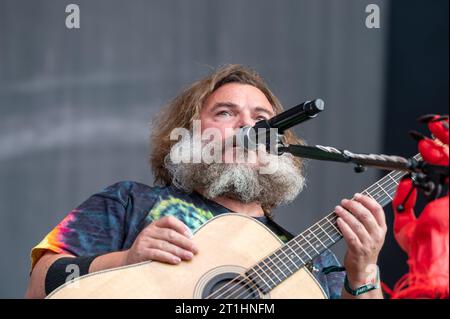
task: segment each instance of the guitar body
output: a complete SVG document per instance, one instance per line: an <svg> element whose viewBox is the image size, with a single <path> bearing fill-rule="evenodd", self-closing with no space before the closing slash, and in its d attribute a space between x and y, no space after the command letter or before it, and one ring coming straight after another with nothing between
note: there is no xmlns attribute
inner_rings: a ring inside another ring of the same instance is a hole
<svg viewBox="0 0 450 319"><path fill-rule="evenodd" d="M66 283L51 293L47 298L53 299L60 298L153 298L157 299L200 298L206 298L218 288L238 274L243 274L248 269L278 248L284 244L266 226L253 218L239 214L224 214L216 217L203 224L196 232L193 239L199 250L198 254L190 261L183 261L177 265L172 265L151 261L98 272L86 275ZM245 298L252 294L256 294L258 298L305 298L324 299L326 295L320 285L306 267L303 267L266 294L262 294L258 289L248 290L237 298ZM226 298L226 295L219 295L218 298Z"/></svg>

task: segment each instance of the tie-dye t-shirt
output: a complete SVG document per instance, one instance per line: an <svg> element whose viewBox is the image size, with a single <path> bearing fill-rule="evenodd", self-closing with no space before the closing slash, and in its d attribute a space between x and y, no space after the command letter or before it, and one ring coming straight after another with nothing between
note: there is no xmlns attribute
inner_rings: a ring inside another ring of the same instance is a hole
<svg viewBox="0 0 450 319"><path fill-rule="evenodd" d="M110 186L93 195L72 211L31 251L32 268L47 249L57 253L65 253L77 256L91 256L129 249L140 231L153 221L165 216L171 215L179 219L190 228L193 232L204 223L215 216L226 213L231 213L228 209L204 197L198 193L188 194L172 186L162 187L151 187L137 182L125 181ZM334 272L327 274L320 271L326 267L338 266L339 262L333 253L328 250L313 260L311 266L312 272L323 288L329 298L339 298L343 284L344 274L340 272ZM293 236L272 220L264 216L255 218L271 229L284 243Z"/></svg>

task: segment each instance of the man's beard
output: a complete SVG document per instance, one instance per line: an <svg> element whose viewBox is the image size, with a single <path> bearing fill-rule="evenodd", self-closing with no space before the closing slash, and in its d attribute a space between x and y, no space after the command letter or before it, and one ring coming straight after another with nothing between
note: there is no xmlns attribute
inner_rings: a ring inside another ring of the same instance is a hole
<svg viewBox="0 0 450 319"><path fill-rule="evenodd" d="M172 185L190 194L195 190L201 190L202 195L212 200L217 197L222 196L238 200L244 203L259 202L267 215L272 215L268 212L275 207L293 201L302 190L305 184L305 180L300 169L294 163L292 155L286 154L279 156L273 155L263 152L258 152L258 159L264 158L264 162L275 167L270 174L266 173L259 167L237 162L229 163L218 162L208 163L201 162L196 164L192 162L192 154L201 154L204 146L194 144L191 138L184 138L171 147L171 152L165 156L165 166L172 178ZM182 161L177 154L186 150L190 151L190 162ZM245 155L249 154L245 150Z"/></svg>

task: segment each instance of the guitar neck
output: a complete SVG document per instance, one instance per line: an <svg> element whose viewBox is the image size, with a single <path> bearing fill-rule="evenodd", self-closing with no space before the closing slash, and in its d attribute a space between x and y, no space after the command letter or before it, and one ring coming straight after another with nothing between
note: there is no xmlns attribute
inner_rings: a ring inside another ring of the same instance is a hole
<svg viewBox="0 0 450 319"><path fill-rule="evenodd" d="M336 223L337 216L334 211L292 239L248 270L246 274L256 281L262 290L269 291L277 286L277 285L342 239L342 235ZM402 171L393 171L360 193L370 197L377 201L383 207L392 201L396 189L401 179L406 173ZM420 153L413 158L420 159Z"/></svg>

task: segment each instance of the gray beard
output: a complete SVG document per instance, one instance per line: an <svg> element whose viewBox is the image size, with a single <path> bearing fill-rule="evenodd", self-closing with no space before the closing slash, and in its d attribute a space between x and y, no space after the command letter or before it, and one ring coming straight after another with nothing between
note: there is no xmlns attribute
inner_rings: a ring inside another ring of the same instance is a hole
<svg viewBox="0 0 450 319"><path fill-rule="evenodd" d="M305 184L305 179L301 173L300 169L296 167L290 154L284 154L280 156L271 155L266 153L265 156L269 156L272 165L276 160L277 170L270 174L262 173L258 167L237 163L189 163L178 161L174 163L169 153L165 158L165 166L172 178L172 184L176 187L188 193L192 193L195 190L201 189L202 195L212 200L217 197L222 196L235 199L244 203L259 202L265 211L266 211L282 204L287 204L294 200L302 190ZM173 153L178 149L182 148L186 149L188 144L193 145L192 140L187 139L183 139L172 147ZM191 145L191 152L195 151Z"/></svg>

